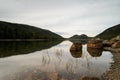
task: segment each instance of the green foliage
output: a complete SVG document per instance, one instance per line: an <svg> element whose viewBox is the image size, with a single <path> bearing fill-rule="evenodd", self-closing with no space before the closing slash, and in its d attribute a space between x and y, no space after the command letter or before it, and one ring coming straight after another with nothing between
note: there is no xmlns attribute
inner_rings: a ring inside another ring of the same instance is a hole
<svg viewBox="0 0 120 80"><path fill-rule="evenodd" d="M32 26L20 24L11 23L0 21L0 39L62 39L62 37L48 30L43 29L34 27L35 26Z"/></svg>
<svg viewBox="0 0 120 80"><path fill-rule="evenodd" d="M82 44L86 44L89 38L87 35L83 34L79 35L74 35L68 39L70 40L70 41L74 43L77 42L81 42Z"/></svg>
<svg viewBox="0 0 120 80"><path fill-rule="evenodd" d="M80 35L75 35L69 38L72 39L88 39L88 36L84 34Z"/></svg>
<svg viewBox="0 0 120 80"><path fill-rule="evenodd" d="M118 25L117 25L113 27L109 28L96 36L97 37L101 38L102 39L108 39L108 40L113 38L119 35L120 35L120 24Z"/></svg>

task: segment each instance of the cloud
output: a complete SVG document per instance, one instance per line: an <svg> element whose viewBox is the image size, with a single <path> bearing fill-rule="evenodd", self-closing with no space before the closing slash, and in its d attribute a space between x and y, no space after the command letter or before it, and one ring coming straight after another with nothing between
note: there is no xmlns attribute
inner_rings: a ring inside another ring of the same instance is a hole
<svg viewBox="0 0 120 80"><path fill-rule="evenodd" d="M120 23L120 12L119 7L120 9L120 0L0 0L0 20L13 22L27 24L32 25L46 29L52 30L53 32L57 32L57 33L66 37L67 36L71 36L75 34L84 34L84 33L88 35L93 36L106 29L108 29L107 28ZM62 33L59 33L60 32Z"/></svg>

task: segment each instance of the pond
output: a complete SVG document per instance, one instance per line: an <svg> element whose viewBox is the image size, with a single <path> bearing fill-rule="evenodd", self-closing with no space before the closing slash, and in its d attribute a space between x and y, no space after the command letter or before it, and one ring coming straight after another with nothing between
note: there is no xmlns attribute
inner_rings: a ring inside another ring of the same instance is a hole
<svg viewBox="0 0 120 80"><path fill-rule="evenodd" d="M71 53L70 48L73 43L69 41L62 41L64 42L56 41L51 41L53 42L47 41L42 42L36 41L38 42L0 42L0 80L82 80L82 78L92 78L95 80L102 80L102 75L107 71L110 69L111 63L113 63L113 56L111 53L111 52L93 49L87 49L87 45L85 44L82 45L82 48L80 52L72 52Z"/></svg>

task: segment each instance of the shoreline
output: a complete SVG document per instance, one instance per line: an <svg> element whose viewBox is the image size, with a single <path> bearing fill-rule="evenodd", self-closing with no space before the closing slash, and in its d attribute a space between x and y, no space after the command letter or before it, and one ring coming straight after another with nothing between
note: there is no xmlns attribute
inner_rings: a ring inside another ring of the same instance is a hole
<svg viewBox="0 0 120 80"><path fill-rule="evenodd" d="M120 48L116 49L111 48L107 48L105 49L110 50L113 55L114 64L113 62L112 64L109 71L108 71L104 74L103 75L103 80L119 80L120 78Z"/></svg>

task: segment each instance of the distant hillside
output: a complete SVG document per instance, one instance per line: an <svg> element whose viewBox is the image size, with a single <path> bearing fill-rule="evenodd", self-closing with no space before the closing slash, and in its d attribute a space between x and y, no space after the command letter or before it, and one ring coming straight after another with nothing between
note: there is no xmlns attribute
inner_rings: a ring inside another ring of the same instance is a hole
<svg viewBox="0 0 120 80"><path fill-rule="evenodd" d="M75 42L81 42L82 44L86 44L89 38L87 35L83 34L79 35L74 35L68 39L70 40L70 41L74 43Z"/></svg>
<svg viewBox="0 0 120 80"><path fill-rule="evenodd" d="M72 39L88 39L88 36L84 34L80 35L74 35L71 37L69 38Z"/></svg>
<svg viewBox="0 0 120 80"><path fill-rule="evenodd" d="M102 39L111 39L119 35L120 35L120 24L119 24L115 26L114 26L110 28L109 28L96 36L97 37L101 38Z"/></svg>
<svg viewBox="0 0 120 80"><path fill-rule="evenodd" d="M43 29L32 26L21 24L12 23L0 21L0 39L61 39L63 38L59 35L52 32L48 30Z"/></svg>

